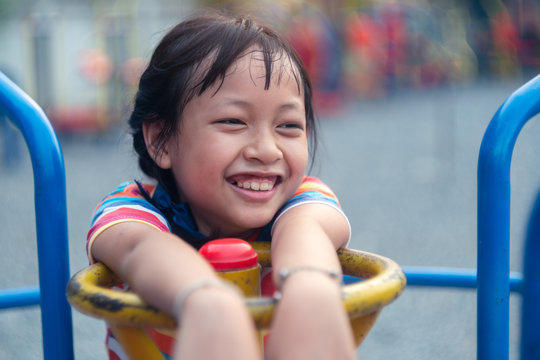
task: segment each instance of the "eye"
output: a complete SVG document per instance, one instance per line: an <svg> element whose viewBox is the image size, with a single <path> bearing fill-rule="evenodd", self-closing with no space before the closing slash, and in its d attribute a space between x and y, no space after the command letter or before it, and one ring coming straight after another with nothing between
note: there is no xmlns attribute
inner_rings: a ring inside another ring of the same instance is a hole
<svg viewBox="0 0 540 360"><path fill-rule="evenodd" d="M305 127L304 122L298 121L287 121L277 126L277 133L278 133L283 136L291 138L294 138L302 136L305 132Z"/></svg>
<svg viewBox="0 0 540 360"><path fill-rule="evenodd" d="M278 128L282 129L291 130L296 130L294 129L300 130L304 130L304 124L300 122L287 122L278 126Z"/></svg>
<svg viewBox="0 0 540 360"><path fill-rule="evenodd" d="M244 122L238 119L230 118L232 119L225 119L219 120L216 122L220 124L231 125L244 125Z"/></svg>
<svg viewBox="0 0 540 360"><path fill-rule="evenodd" d="M244 131L247 127L247 123L244 121L237 118L221 118L223 119L215 120L213 124L219 132L220 131L228 133L235 133Z"/></svg>

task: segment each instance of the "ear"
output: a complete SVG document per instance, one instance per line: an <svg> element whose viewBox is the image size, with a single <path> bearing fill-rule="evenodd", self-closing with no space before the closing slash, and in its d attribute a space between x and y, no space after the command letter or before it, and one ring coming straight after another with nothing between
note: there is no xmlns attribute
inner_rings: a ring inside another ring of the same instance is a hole
<svg viewBox="0 0 540 360"><path fill-rule="evenodd" d="M151 123L143 123L143 134L147 150L149 154L154 161L159 167L163 169L167 169L171 168L171 160L168 149L169 141L163 144L159 144L159 136L162 130L162 124L159 120Z"/></svg>

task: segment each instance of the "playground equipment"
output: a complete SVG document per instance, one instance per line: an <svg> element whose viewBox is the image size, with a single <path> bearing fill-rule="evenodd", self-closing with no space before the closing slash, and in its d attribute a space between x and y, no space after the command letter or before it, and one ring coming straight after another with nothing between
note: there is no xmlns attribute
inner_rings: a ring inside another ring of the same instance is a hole
<svg viewBox="0 0 540 360"><path fill-rule="evenodd" d="M540 195L530 220L523 278L519 275L511 275L509 271L510 181L510 167L513 149L519 133L526 122L540 111L540 77L536 77L512 94L496 113L486 131L480 151L478 169L478 269L404 268L410 286L437 286L461 288L478 288L478 307L477 358L484 360L508 360L509 308L510 291L521 293L523 297L521 352L522 359L540 358L534 347L540 338L538 327L538 284L538 262L532 261L540 239ZM0 107L23 133L30 152L34 171L37 233L40 280L40 287L9 289L0 292L0 305L3 309L40 304L42 310L44 359L73 359L71 313L64 295L64 289L69 277L65 196L65 184L62 154L55 135L45 116L35 103L2 74L0 74Z"/></svg>
<svg viewBox="0 0 540 360"><path fill-rule="evenodd" d="M39 287L26 287L11 289L3 289L0 293L0 309L37 305L41 305L41 315L44 359L73 359L73 345L71 311L65 296L65 286L69 278L69 268L65 174L63 156L55 133L46 116L36 103L4 75L0 71L0 107L20 130L23 135L31 156L34 180L35 211L39 269Z"/></svg>
<svg viewBox="0 0 540 360"><path fill-rule="evenodd" d="M361 343L373 325L382 308L397 298L405 286L405 278L400 268L392 260L376 255L349 249L340 249L338 253L344 274L366 280L344 286L342 290L344 306L347 310L357 345ZM129 325L133 327L154 327L162 329L175 329L176 323L173 318L158 312L132 293L114 291L110 289L113 285L117 285L122 282L103 265L98 263L91 266L75 275L68 284L67 290L68 298L73 307L86 314L103 319L112 324ZM263 332L269 329L276 300L270 297L251 297L246 299L246 304L258 329ZM271 267L270 250L269 242L254 242L250 244L257 253L259 264L263 267ZM230 276L226 272L225 277L237 284L249 272L241 269ZM234 259L234 244L229 244L232 248L229 258ZM124 349L132 344L122 344ZM161 355L155 359L162 359Z"/></svg>

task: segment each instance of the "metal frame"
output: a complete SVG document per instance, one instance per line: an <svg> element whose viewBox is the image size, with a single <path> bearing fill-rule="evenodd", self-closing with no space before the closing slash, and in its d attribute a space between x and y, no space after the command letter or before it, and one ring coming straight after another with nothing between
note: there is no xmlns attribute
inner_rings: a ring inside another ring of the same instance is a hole
<svg viewBox="0 0 540 360"><path fill-rule="evenodd" d="M525 123L540 112L540 76L537 76L514 92L500 107L492 119L483 137L478 160L478 186L477 269L444 268L403 267L409 285L467 288L477 288L477 360L507 360L509 356L509 300L511 291L522 293L524 300L522 319L521 356L523 360L537 358L527 353L535 340L540 344L540 331L537 326L540 315L537 305L540 301L540 262L531 259L540 252L540 212L537 200L536 213L531 216L531 225L529 231L525 260L524 274L510 272L510 168L512 155L516 140Z"/></svg>
<svg viewBox="0 0 540 360"><path fill-rule="evenodd" d="M69 279L69 264L66 195L65 171L62 152L56 135L45 114L36 103L0 71L0 108L22 133L30 153L34 177L35 212L39 269L39 287L25 287L10 289L5 289L0 292L0 309L36 305L41 305L41 314L44 360L63 360L74 359L71 310L65 296L65 287Z"/></svg>
<svg viewBox="0 0 540 360"><path fill-rule="evenodd" d="M540 329L538 325L540 322L540 312L538 304L540 303L540 271L537 258L540 253L540 193L539 191L534 205L529 222L524 252L524 278L522 292L521 335L521 360L532 360L540 358Z"/></svg>
<svg viewBox="0 0 540 360"><path fill-rule="evenodd" d="M540 250L540 195L537 199L529 227L525 256L524 275L510 273L509 249L510 241L510 169L512 154L517 137L527 121L540 112L540 76L530 81L513 93L499 109L491 121L483 137L478 164L478 269L404 268L409 285L467 288L477 288L477 360L507 360L509 356L509 305L510 291L521 292L523 296L521 357L525 359L539 358L531 349L531 345L540 338L538 327L540 312L536 309L540 299L540 263L532 259ZM73 359L73 348L71 311L64 295L65 285L69 278L66 202L65 195L65 176L62 153L55 134L43 111L4 75L0 72L0 105L23 134L31 155L34 174L36 222L41 293L37 287L11 289L0 291L0 309L41 304L42 312L43 346L45 359Z"/></svg>
<svg viewBox="0 0 540 360"><path fill-rule="evenodd" d="M540 76L537 76L512 94L495 114L484 135L480 150L478 168L478 264L477 337L478 344L477 359L508 359L509 347L509 303L510 291L509 278L510 258L509 254L510 244L510 168L513 150L517 137L527 121L540 112Z"/></svg>

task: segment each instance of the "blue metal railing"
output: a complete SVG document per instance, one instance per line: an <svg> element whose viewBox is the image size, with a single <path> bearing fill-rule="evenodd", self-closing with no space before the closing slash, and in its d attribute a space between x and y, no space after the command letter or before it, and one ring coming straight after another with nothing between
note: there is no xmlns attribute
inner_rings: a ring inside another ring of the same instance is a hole
<svg viewBox="0 0 540 360"><path fill-rule="evenodd" d="M522 292L523 298L521 359L539 359L538 351L540 340L538 303L540 303L540 262L533 260L534 255L540 253L540 196L536 203L529 229L525 254L524 275L509 272L510 226L510 167L513 149L518 135L525 123L540 111L540 77L536 77L512 94L496 113L485 132L479 155L478 172L478 269L468 269L404 267L409 285L468 288L478 288L478 301L477 360L504 360L509 358L509 291ZM71 312L64 295L64 289L69 277L65 180L62 154L55 134L46 117L36 104L0 72L0 105L22 132L30 152L34 171L36 219L41 293L38 287L10 289L0 291L0 308L41 304L45 359L73 359Z"/></svg>
<svg viewBox="0 0 540 360"><path fill-rule="evenodd" d="M522 291L523 298L522 303L521 334L521 360L529 360L540 359L540 310L539 306L540 302L540 268L538 258L540 251L540 191L536 199L531 215L528 227L527 236L524 251L524 283Z"/></svg>
<svg viewBox="0 0 540 360"><path fill-rule="evenodd" d="M25 286L27 287L22 287L6 289L0 289L0 309L7 309L17 307L32 306L40 304L40 291L39 286Z"/></svg>
<svg viewBox="0 0 540 360"><path fill-rule="evenodd" d="M540 77L536 77L513 93L499 109L491 121L484 135L480 150L478 166L478 236L477 240L478 252L477 337L477 358L481 360L509 359L509 309L510 287L509 271L510 265L510 168L513 150L518 135L525 123L540 111Z"/></svg>
<svg viewBox="0 0 540 360"><path fill-rule="evenodd" d="M477 289L477 269L457 268L418 267L408 266L402 267L407 279L407 285L414 286L439 287L454 287L468 289ZM514 292L521 293L523 284L523 277L521 273L513 272L510 275L510 291Z"/></svg>
<svg viewBox="0 0 540 360"><path fill-rule="evenodd" d="M0 297L1 308L6 308L41 304L41 314L44 360L63 360L74 359L71 310L65 296L65 287L69 278L69 265L65 174L62 152L56 135L46 116L37 104L3 74L0 71L0 108L20 130L28 147L30 154L34 176L35 211L39 270L39 288L30 287L2 290Z"/></svg>
<svg viewBox="0 0 540 360"><path fill-rule="evenodd" d="M540 302L540 262L535 259L540 253L540 204L536 206L535 224L530 226L525 255L524 274L510 273L510 170L512 155L516 140L525 123L540 112L540 76L537 76L514 92L498 110L492 119L484 135L480 150L478 165L478 216L477 244L478 250L477 269L410 267L403 267L409 285L466 288L477 288L477 360L507 360L509 356L509 300L511 291L522 293L524 300L522 315L522 335L521 356L523 360L536 359L540 358L540 313L537 309Z"/></svg>

